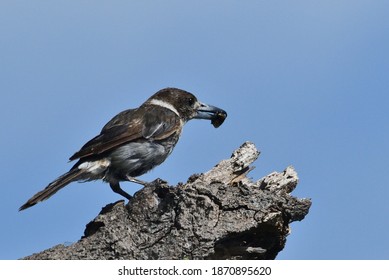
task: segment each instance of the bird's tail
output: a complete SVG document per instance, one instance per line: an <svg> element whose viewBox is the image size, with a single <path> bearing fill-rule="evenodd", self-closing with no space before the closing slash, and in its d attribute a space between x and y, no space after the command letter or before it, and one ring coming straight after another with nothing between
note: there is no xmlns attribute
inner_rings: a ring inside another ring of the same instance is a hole
<svg viewBox="0 0 389 280"><path fill-rule="evenodd" d="M71 182L76 181L82 179L86 169L72 168L70 171L62 175L58 178L49 184L46 188L41 191L37 193L32 197L24 204L19 208L19 211L21 211L28 208L33 206L39 202L40 202L47 199Z"/></svg>

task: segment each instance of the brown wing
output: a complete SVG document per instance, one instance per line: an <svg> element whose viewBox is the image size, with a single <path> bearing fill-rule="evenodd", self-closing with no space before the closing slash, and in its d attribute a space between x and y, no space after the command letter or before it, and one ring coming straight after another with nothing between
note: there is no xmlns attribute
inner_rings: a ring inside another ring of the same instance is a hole
<svg viewBox="0 0 389 280"><path fill-rule="evenodd" d="M132 109L121 112L108 122L103 128L100 134L86 143L83 147L69 159L73 160L100 154L114 148L131 141L139 139L150 139L161 140L171 135L176 132L181 130L181 125L179 117L173 112L157 106L150 105L146 105L138 109Z"/></svg>

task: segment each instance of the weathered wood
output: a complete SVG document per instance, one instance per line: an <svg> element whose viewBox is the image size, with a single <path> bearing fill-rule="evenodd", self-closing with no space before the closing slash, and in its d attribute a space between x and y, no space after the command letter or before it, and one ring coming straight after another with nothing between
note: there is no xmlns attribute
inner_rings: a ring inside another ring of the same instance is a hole
<svg viewBox="0 0 389 280"><path fill-rule="evenodd" d="M192 175L186 183L173 187L160 180L156 180L136 193L133 199L126 206L122 200L105 206L97 217L87 225L83 237L77 242L69 246L59 245L24 259L274 259L284 247L289 231L289 224L294 221L300 221L307 215L311 204L310 199L299 199L289 195L299 181L293 167L288 167L281 173L274 172L255 182L245 176L251 169L250 165L258 158L259 152L252 143L246 142L232 154L231 159L223 160L207 173Z"/></svg>

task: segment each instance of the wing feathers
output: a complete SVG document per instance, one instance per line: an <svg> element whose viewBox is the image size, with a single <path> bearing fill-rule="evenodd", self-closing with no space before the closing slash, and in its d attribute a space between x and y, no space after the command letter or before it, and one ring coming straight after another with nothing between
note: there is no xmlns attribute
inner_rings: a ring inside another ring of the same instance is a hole
<svg viewBox="0 0 389 280"><path fill-rule="evenodd" d="M117 115L105 125L100 134L88 142L77 152L69 159L72 160L78 159L100 154L126 143L132 141L139 139L152 140L162 140L181 130L181 120L175 113L159 106L151 105L146 105L137 109L126 110Z"/></svg>

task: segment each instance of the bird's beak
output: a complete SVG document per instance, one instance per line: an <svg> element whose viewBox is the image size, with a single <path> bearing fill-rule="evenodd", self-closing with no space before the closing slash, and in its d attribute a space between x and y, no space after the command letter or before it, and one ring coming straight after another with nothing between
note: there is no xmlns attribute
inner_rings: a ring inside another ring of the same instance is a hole
<svg viewBox="0 0 389 280"><path fill-rule="evenodd" d="M200 106L198 108L196 113L198 113L193 117L196 119L206 119L211 120L212 125L216 128L220 126L224 121L227 116L227 113L223 110L219 108L214 106L201 103L200 102Z"/></svg>

